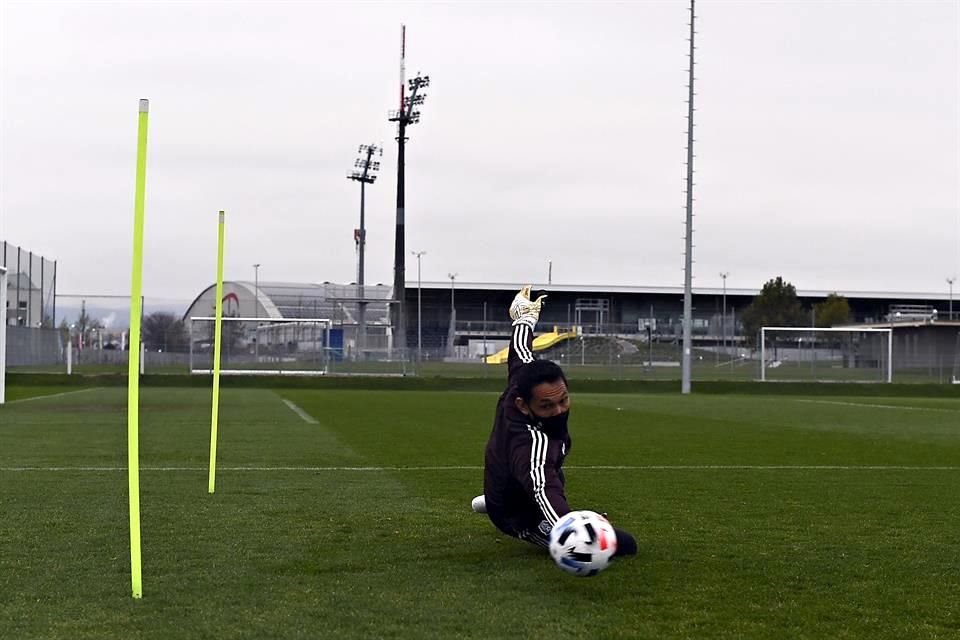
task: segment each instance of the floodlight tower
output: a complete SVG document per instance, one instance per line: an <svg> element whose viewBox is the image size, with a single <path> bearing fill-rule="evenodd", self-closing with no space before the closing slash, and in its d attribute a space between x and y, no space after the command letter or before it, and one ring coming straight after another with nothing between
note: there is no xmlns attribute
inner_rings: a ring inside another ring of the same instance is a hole
<svg viewBox="0 0 960 640"><path fill-rule="evenodd" d="M405 159L406 126L419 122L420 112L415 108L424 103L426 95L420 91L429 86L429 76L419 74L409 81L405 81L405 26L402 26L402 38L400 72L400 109L389 111L389 121L398 123L398 134L396 139L398 143L396 214L395 253L395 267L393 293L395 302L391 309L392 323L395 332L394 344L405 352L406 348L406 325L404 313L405 279ZM409 87L410 95L406 96L405 91Z"/></svg>
<svg viewBox="0 0 960 640"><path fill-rule="evenodd" d="M381 162L373 160L374 156L382 156L382 148L372 144L370 145L360 145L358 149L360 156L355 162L355 169L347 174L347 178L360 183L361 190L360 207L360 226L355 235L355 241L358 247L358 271L357 275L359 323L357 348L361 356L366 340L365 308L366 309L364 278L365 224L365 186L375 182Z"/></svg>
<svg viewBox="0 0 960 640"><path fill-rule="evenodd" d="M687 137L685 245L683 345L682 362L682 394L689 394L691 390L692 315L692 287L693 213L693 188L694 156L693 152L694 108L694 74L695 0L690 0L690 25L689 45Z"/></svg>

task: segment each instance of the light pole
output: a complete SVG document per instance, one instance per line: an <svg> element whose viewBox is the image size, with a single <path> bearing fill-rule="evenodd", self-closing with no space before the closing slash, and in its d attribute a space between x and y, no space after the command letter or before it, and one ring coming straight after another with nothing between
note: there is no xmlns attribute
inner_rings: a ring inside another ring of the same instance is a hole
<svg viewBox="0 0 960 640"><path fill-rule="evenodd" d="M956 276L946 278L949 288L949 300L948 315L948 319L952 321L953 319L953 312L952 308L953 300L953 285L956 280Z"/></svg>
<svg viewBox="0 0 960 640"><path fill-rule="evenodd" d="M455 344L456 332L455 328L456 320L455 297L455 279L458 274L456 273L449 273L448 276L451 281L451 299L450 322L450 326L448 336L449 353L452 358L455 353Z"/></svg>
<svg viewBox="0 0 960 640"><path fill-rule="evenodd" d="M418 362L422 360L422 309L421 286L421 257L427 253L424 251L413 251L412 253L417 259L417 317L418 321L417 325L418 343Z"/></svg>
<svg viewBox="0 0 960 640"><path fill-rule="evenodd" d="M391 312L392 323L396 334L395 344L405 353L406 347L406 324L404 307L405 289L405 155L406 127L419 122L420 112L414 108L424 103L425 95L419 91L429 86L429 76L418 75L409 81L405 81L405 26L402 26L402 38L400 68L400 94L399 109L389 111L389 120L398 123L397 141L398 146L396 212L395 251L394 280L393 295L395 302ZM404 92L409 87L411 93L407 97Z"/></svg>
<svg viewBox="0 0 960 640"><path fill-rule="evenodd" d="M360 156L355 162L355 169L347 174L347 178L360 183L361 190L360 207L360 227L355 233L355 239L358 249L358 269L357 276L358 298L358 319L359 323L357 345L359 354L362 356L365 345L365 335L366 331L365 314L366 306L364 280L365 224L365 185L374 183L377 177L376 173L380 166L380 162L373 160L374 155L382 155L382 148L372 145L360 145L358 149Z"/></svg>
<svg viewBox="0 0 960 640"><path fill-rule="evenodd" d="M255 291L253 317L258 317L259 295L258 272L261 265L259 262L253 265L255 273ZM255 355L255 360L258 361L259 347L258 323L255 322L254 333Z"/></svg>
<svg viewBox="0 0 960 640"><path fill-rule="evenodd" d="M722 350L725 356L727 356L727 347L725 323L726 321L726 280L730 272L722 272L719 274L723 281L722 312L721 322L722 344Z"/></svg>
<svg viewBox="0 0 960 640"><path fill-rule="evenodd" d="M685 395L691 393L692 315L693 308L692 297L693 208L694 166L694 96L694 74L695 32L695 0L690 0L690 21L687 116L686 183L685 193L686 199L684 266L683 327L683 340L681 382L681 393Z"/></svg>

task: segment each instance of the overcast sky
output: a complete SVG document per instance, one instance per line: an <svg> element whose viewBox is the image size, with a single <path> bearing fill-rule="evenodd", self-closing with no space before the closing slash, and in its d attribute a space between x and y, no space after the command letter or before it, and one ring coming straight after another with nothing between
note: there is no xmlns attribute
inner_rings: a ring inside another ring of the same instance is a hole
<svg viewBox="0 0 960 640"><path fill-rule="evenodd" d="M424 251L423 280L444 280L451 271L467 282L544 281L552 259L554 283L682 286L688 7L686 0L576 3L72 2L0 2L0 237L58 260L60 292L119 294L129 293L138 98L151 100L147 183L144 291L149 298L190 299L215 278L217 210L227 211L226 278L251 280L258 262L261 281L350 282L357 276L353 229L359 225L359 185L346 179L360 143L385 143L381 177L367 192L367 283L392 283L396 174L395 130L386 113L398 105L400 23L407 24L407 76L423 71L432 78L421 122L410 129L407 150L407 249ZM960 259L960 1L763 1L703 0L698 5L695 286L720 286L720 271L730 272L728 287L756 287L780 274L801 289L945 292ZM407 281L416 280L416 260L407 255Z"/></svg>

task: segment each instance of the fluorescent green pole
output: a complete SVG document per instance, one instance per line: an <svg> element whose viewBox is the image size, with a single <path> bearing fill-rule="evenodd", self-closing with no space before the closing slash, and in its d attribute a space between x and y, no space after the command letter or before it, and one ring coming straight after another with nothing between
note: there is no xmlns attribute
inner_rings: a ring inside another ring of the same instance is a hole
<svg viewBox="0 0 960 640"><path fill-rule="evenodd" d="M215 334L213 364L213 385L211 431L209 472L208 483L208 492L212 494L215 490L216 457L220 380L220 369L222 334L223 267L224 253L224 211L219 211L216 294L215 313Z"/></svg>
<svg viewBox="0 0 960 640"><path fill-rule="evenodd" d="M149 103L148 99L140 99L139 106L138 141L136 169L135 205L130 316L130 332L128 378L128 470L129 492L130 544L132 595L136 600L142 598L139 472L139 399L140 345L142 304L142 277L145 187L148 120Z"/></svg>

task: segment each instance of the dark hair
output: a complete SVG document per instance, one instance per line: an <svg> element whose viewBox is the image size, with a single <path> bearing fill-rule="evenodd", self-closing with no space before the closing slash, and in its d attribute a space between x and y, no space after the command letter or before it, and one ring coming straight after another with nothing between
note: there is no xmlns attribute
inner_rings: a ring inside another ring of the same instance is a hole
<svg viewBox="0 0 960 640"><path fill-rule="evenodd" d="M551 360L539 359L523 364L516 376L515 382L518 395L528 404L532 398L533 389L541 383L551 383L561 380L566 384L567 380L560 366Z"/></svg>

